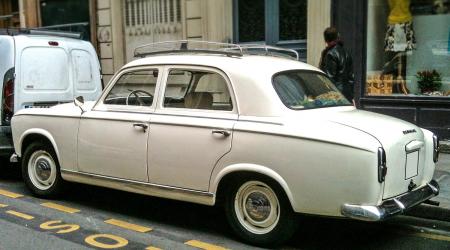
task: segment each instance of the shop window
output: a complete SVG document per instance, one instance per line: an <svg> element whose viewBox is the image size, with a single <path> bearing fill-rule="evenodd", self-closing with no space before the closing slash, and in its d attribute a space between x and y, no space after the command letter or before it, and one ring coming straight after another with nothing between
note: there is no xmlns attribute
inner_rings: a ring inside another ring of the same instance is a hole
<svg viewBox="0 0 450 250"><path fill-rule="evenodd" d="M428 96L450 98L450 0L389 0L385 1L369 0L368 5L367 60L367 69L365 89L367 96Z"/></svg>

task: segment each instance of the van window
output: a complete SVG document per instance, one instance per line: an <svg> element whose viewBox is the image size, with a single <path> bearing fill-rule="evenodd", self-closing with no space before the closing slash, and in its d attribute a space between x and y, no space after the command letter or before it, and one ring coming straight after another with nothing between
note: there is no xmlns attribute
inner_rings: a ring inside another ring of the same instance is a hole
<svg viewBox="0 0 450 250"><path fill-rule="evenodd" d="M59 48L30 47L22 51L21 58L21 65L20 63L21 70L22 88L27 91L38 90L66 90L70 85L68 72L68 57L64 50Z"/></svg>
<svg viewBox="0 0 450 250"><path fill-rule="evenodd" d="M72 60L74 68L75 82L75 88L78 90L95 90L96 87L93 80L93 75L92 68L93 70L91 59L91 55L87 51L81 50L72 50L71 54L72 56Z"/></svg>

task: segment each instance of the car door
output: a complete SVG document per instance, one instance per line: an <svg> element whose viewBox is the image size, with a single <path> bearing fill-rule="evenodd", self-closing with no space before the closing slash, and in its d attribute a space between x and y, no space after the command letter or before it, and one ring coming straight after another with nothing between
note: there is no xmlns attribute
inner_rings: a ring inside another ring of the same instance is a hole
<svg viewBox="0 0 450 250"><path fill-rule="evenodd" d="M78 155L79 171L87 173L130 180L148 182L147 169L147 146L149 130L150 113L154 110L154 98L160 69L154 68L139 68L123 71L110 85L92 111L85 112L81 117L80 121L78 141Z"/></svg>
<svg viewBox="0 0 450 250"><path fill-rule="evenodd" d="M217 161L224 155L231 150L233 127L238 117L230 82L224 73L216 69L190 66L175 66L165 68L165 84L160 90L160 98L156 109L151 119L149 139L148 158L148 169L149 181L156 184L204 191L208 190L210 175Z"/></svg>

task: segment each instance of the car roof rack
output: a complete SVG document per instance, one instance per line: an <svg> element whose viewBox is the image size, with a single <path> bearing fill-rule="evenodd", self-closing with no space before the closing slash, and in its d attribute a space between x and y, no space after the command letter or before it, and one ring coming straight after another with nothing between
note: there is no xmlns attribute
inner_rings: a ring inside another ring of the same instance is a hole
<svg viewBox="0 0 450 250"><path fill-rule="evenodd" d="M278 56L292 58L299 60L299 56L298 52L294 50L260 44L244 44L240 45L236 44L214 42L191 40L180 40L178 41L170 41L151 43L137 47L134 51L134 57L143 58L143 57L166 54L182 54L184 53L189 54L196 53L217 54L229 56L241 57L246 54L251 55L261 55Z"/></svg>
<svg viewBox="0 0 450 250"><path fill-rule="evenodd" d="M82 39L82 34L77 32L73 32L59 31L43 29L35 28L32 29L28 28L3 28L1 29L0 30L0 35L8 35L12 36L23 35L39 35L54 36L70 38L78 39Z"/></svg>

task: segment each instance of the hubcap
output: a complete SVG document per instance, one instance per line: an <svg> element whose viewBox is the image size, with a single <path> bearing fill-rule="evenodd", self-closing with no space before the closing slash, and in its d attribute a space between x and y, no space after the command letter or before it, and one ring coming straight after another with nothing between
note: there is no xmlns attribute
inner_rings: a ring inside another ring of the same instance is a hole
<svg viewBox="0 0 450 250"><path fill-rule="evenodd" d="M41 150L34 152L30 157L28 164L28 175L33 185L37 188L41 190L47 190L52 186L56 179L56 165L52 157L48 152Z"/></svg>
<svg viewBox="0 0 450 250"><path fill-rule="evenodd" d="M241 186L236 194L235 201L235 211L238 219L242 226L246 228L249 231L256 234L266 234L275 228L280 218L280 211L278 198L273 190L269 186L262 182L256 181L250 181L245 183Z"/></svg>

